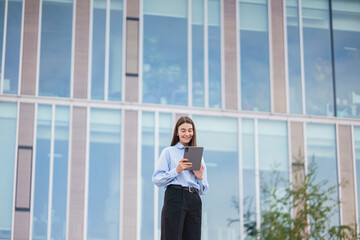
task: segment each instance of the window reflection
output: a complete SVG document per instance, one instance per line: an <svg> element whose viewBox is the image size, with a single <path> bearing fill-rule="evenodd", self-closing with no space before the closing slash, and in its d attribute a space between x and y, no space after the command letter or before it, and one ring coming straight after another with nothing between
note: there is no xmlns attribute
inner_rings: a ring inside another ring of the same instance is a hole
<svg viewBox="0 0 360 240"><path fill-rule="evenodd" d="M55 126L52 126L53 122L52 115L53 107L49 105L38 105L37 126L36 150L35 173L34 202L33 211L33 239L46 239L48 235L53 239L66 239L66 226L67 192L68 159L69 131L69 122L70 116L69 107L55 106L55 117L54 122ZM49 197L51 187L52 196ZM49 202L50 197L52 199L51 204ZM50 223L51 228L47 228ZM49 209L51 212L49 217ZM49 234L48 229L51 229Z"/></svg>
<svg viewBox="0 0 360 240"><path fill-rule="evenodd" d="M0 191L1 195L0 202L0 239L11 239L12 216L13 206L13 198L14 178L15 156L16 143L17 123L17 104L15 103L0 102L0 150L1 154L0 159Z"/></svg>
<svg viewBox="0 0 360 240"><path fill-rule="evenodd" d="M243 119L241 127L242 131L242 139L241 137L242 145L242 180L243 198L242 203L243 211L243 220L242 224L243 232L244 239L256 239L256 185L255 152L255 147L254 120L248 119Z"/></svg>
<svg viewBox="0 0 360 240"><path fill-rule="evenodd" d="M120 160L121 154L120 150L121 146L121 110L98 109L93 108L90 114L90 136L89 153L88 194L88 202L87 235L87 239L119 239L120 213Z"/></svg>
<svg viewBox="0 0 360 240"><path fill-rule="evenodd" d="M205 107L205 93L204 95L205 88L204 83L205 79L204 72L204 39L204 0L192 0L192 61L192 97L193 101L192 105L198 107Z"/></svg>
<svg viewBox="0 0 360 240"><path fill-rule="evenodd" d="M273 171L276 170L280 177L284 179L289 179L289 164L288 145L287 126L286 122L280 121L258 120L258 152L259 158L260 184L269 183L274 179ZM261 203L260 207L262 212L268 210L269 206L265 205L265 197L262 190L260 194ZM279 185L278 190L280 194L284 188L290 187L289 186Z"/></svg>
<svg viewBox="0 0 360 240"><path fill-rule="evenodd" d="M348 1L340 0L332 0L333 42L334 48L336 91L336 98L337 116L342 117L351 117L360 118L360 36L360 2L355 0Z"/></svg>
<svg viewBox="0 0 360 240"><path fill-rule="evenodd" d="M36 146L35 175L35 186L33 191L34 193L33 212L32 237L35 239L46 239L47 237L48 214L49 184L50 171L51 139L51 130L52 108L50 105L38 105L37 123Z"/></svg>
<svg viewBox="0 0 360 240"><path fill-rule="evenodd" d="M208 52L209 58L208 63L209 89L209 106L216 108L221 108L221 42L220 19L220 0L208 0Z"/></svg>
<svg viewBox="0 0 360 240"><path fill-rule="evenodd" d="M143 112L142 117L141 153L141 197L142 195L141 204L141 229L140 227L141 235L141 239L154 239L154 185L151 180L154 169L155 162L154 159L155 154L154 150L155 136L155 118L154 113L148 112Z"/></svg>
<svg viewBox="0 0 360 240"><path fill-rule="evenodd" d="M123 6L123 0L112 0L108 1L104 0L94 0L92 14L93 18L92 23L92 46L91 85L91 98L101 100L107 99L117 101L121 101L122 71L122 40ZM107 87L108 95L105 97L105 87Z"/></svg>
<svg viewBox="0 0 360 240"><path fill-rule="evenodd" d="M269 53L268 26L268 7L267 0L261 0L254 2L250 0L241 0L239 1L240 51L241 87L241 102L243 110L260 111L270 112L270 84Z"/></svg>
<svg viewBox="0 0 360 240"><path fill-rule="evenodd" d="M6 38L5 57L4 74L4 78L3 93L16 94L18 93L19 72L20 54L21 31L22 19L22 8L23 2L18 0L9 0L7 8L7 21Z"/></svg>
<svg viewBox="0 0 360 240"><path fill-rule="evenodd" d="M328 0L302 0L303 41L304 49L304 61L306 114L311 115L315 115L334 116L334 97L333 88L332 65L330 33L329 10L329 4Z"/></svg>
<svg viewBox="0 0 360 240"><path fill-rule="evenodd" d="M301 69L300 48L299 9L298 4L298 0L286 0L286 12L287 34L288 70L289 95L290 113L295 114L303 114L302 105L302 88Z"/></svg>
<svg viewBox="0 0 360 240"><path fill-rule="evenodd" d="M72 36L73 4L73 0L42 0L41 27L41 35L40 58L39 83L39 96L47 96L70 97L71 62Z"/></svg>
<svg viewBox="0 0 360 240"><path fill-rule="evenodd" d="M2 95L3 91L3 85L4 83L2 74L3 72L2 65L3 57L3 38L5 33L4 32L5 14L5 0L0 0L0 74L1 78L0 79L0 92Z"/></svg>
<svg viewBox="0 0 360 240"><path fill-rule="evenodd" d="M229 240L239 239L240 235L239 226L239 186L238 149L238 127L236 118L212 117L201 116L195 115L193 119L195 123L197 132L198 145L204 147L204 159L206 163L208 172L208 180L211 189L206 196L202 198L203 203L202 232L203 239L210 240L214 239Z"/></svg>
<svg viewBox="0 0 360 240"><path fill-rule="evenodd" d="M315 184L321 181L326 180L328 181L327 185L324 185L324 190L330 186L334 186L338 184L337 177L337 163L336 142L335 127L334 125L316 124L310 124L310 123L306 125L307 160L308 164L309 162L314 161L317 167L316 183ZM335 225L339 224L339 208L337 205L337 211L335 215L331 219L331 224ZM338 191L336 188L336 191L332 197L336 200L338 200Z"/></svg>
<svg viewBox="0 0 360 240"><path fill-rule="evenodd" d="M143 89L143 102L148 103L153 103L177 105L187 105L188 91L188 79L187 58L188 54L187 33L187 0L170 1L166 0L160 0L155 2L148 0L143 0L144 21L143 26Z"/></svg>

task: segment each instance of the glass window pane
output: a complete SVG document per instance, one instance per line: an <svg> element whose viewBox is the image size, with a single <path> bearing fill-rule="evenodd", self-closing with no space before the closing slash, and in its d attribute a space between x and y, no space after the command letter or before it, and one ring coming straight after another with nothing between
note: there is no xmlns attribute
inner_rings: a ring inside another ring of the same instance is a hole
<svg viewBox="0 0 360 240"><path fill-rule="evenodd" d="M97 109L93 108L90 114L90 140L89 149L88 198L87 239L118 239L119 235L120 217L120 187L121 131L121 110Z"/></svg>
<svg viewBox="0 0 360 240"><path fill-rule="evenodd" d="M4 74L4 93L17 94L18 92L19 73L20 51L21 32L22 18L22 8L23 2L18 0L9 0L8 5L6 39L5 59Z"/></svg>
<svg viewBox="0 0 360 240"><path fill-rule="evenodd" d="M330 38L329 5L328 0L302 0L303 42L304 53L305 89L306 114L311 115L315 115L334 116L333 78L332 73L332 63Z"/></svg>
<svg viewBox="0 0 360 240"><path fill-rule="evenodd" d="M334 186L338 184L337 177L338 176L337 169L337 161L336 142L335 127L334 125L316 124L310 124L310 123L306 125L307 158L308 165L313 161L314 161L317 167L316 183L326 180L328 185L324 185L324 190L331 186ZM331 218L331 224L336 225L340 223L339 216L339 207L337 207L337 212ZM338 202L338 190L332 197Z"/></svg>
<svg viewBox="0 0 360 240"><path fill-rule="evenodd" d="M332 9L334 56L335 62L336 98L337 116L341 117L345 117L360 118L360 57L360 2L356 0L332 0Z"/></svg>
<svg viewBox="0 0 360 240"><path fill-rule="evenodd" d="M70 97L71 64L72 34L73 6L73 0L42 0L41 36L40 57L39 84L39 96L47 96Z"/></svg>
<svg viewBox="0 0 360 240"><path fill-rule="evenodd" d="M220 19L220 0L208 0L208 58L209 56L208 63L209 95L209 106L216 108L221 108L221 42Z"/></svg>
<svg viewBox="0 0 360 240"><path fill-rule="evenodd" d="M141 203L141 235L140 239L154 239L154 185L151 180L154 169L154 159L155 155L154 151L155 135L155 120L154 113L148 112L143 112L142 117L141 154L142 161L141 166L141 192L142 196Z"/></svg>
<svg viewBox="0 0 360 240"><path fill-rule="evenodd" d="M172 115L168 113L160 113L159 116L158 134L159 136L159 145L158 152L160 157L161 152L164 148L169 147L171 143L172 135L173 128ZM157 232L159 233L159 237L160 237L161 227L161 211L163 206L164 200L163 202L164 197L165 189L166 188L154 186L159 189L158 190L158 200L159 198L158 207L159 211L158 214L158 219L159 219ZM157 158L156 160L156 161L160 158Z"/></svg>
<svg viewBox="0 0 360 240"><path fill-rule="evenodd" d="M356 178L357 184L356 183L357 188L357 201L358 218L359 216L358 222L360 218L360 177L360 128L358 125L356 128L355 126L353 130L354 138L354 146L355 158L356 174L357 180Z"/></svg>
<svg viewBox="0 0 360 240"><path fill-rule="evenodd" d="M0 160L0 191L1 195L0 200L0 239L11 239L12 214L13 206L14 173L15 159L17 123L17 104L15 103L0 102L0 153L1 151Z"/></svg>
<svg viewBox="0 0 360 240"><path fill-rule="evenodd" d="M51 239L66 239L66 217L67 195L68 162L69 131L69 126L70 114L69 107L56 106L55 114L54 151L53 167L52 198L51 223Z"/></svg>
<svg viewBox="0 0 360 240"><path fill-rule="evenodd" d="M187 0L143 0L144 21L143 26L143 68L143 102L148 103L153 103L177 105L188 105L188 53L188 39Z"/></svg>
<svg viewBox="0 0 360 240"><path fill-rule="evenodd" d="M289 179L289 163L288 146L287 125L285 121L280 121L258 120L258 148L259 160L260 182L270 183L273 178L273 171L276 170L281 178L285 179ZM262 192L260 193L261 205L261 211L265 211L270 206L266 206L264 201L265 199ZM287 186L280 185L278 191L281 192L283 188L289 187Z"/></svg>
<svg viewBox="0 0 360 240"><path fill-rule="evenodd" d="M239 3L240 49L241 93L242 110L261 111L270 112L270 84L269 53L268 24L268 7L267 0L260 0L255 2L251 0L240 0Z"/></svg>
<svg viewBox="0 0 360 240"><path fill-rule="evenodd" d="M111 0L110 5L110 37L109 50L110 48L109 57L109 82L108 91L109 97L108 95L109 100L121 101L122 97L122 47L123 15L123 0Z"/></svg>
<svg viewBox="0 0 360 240"><path fill-rule="evenodd" d="M243 201L243 230L243 234L246 239L251 237L255 237L256 231L256 189L255 158L255 144L254 125L254 121L250 119L243 119L241 124L242 134L242 175Z"/></svg>
<svg viewBox="0 0 360 240"><path fill-rule="evenodd" d="M203 203L202 210L202 234L205 239L239 239L240 232L239 227L239 213L238 209L239 199L239 176L238 153L238 119L234 118L216 117L201 116L197 115L192 117L196 125L198 146L204 146L204 159L207 166L208 174L208 180L211 189L206 196L202 198Z"/></svg>
<svg viewBox="0 0 360 240"><path fill-rule="evenodd" d="M50 166L51 140L52 107L49 105L38 105L37 122L36 144L35 175L34 193L33 210L33 224L32 237L35 239L47 239L48 211L49 188Z"/></svg>
<svg viewBox="0 0 360 240"><path fill-rule="evenodd" d="M93 9L92 44L92 57L91 80L91 99L104 100L104 94L105 72L105 56L106 34L106 0L94 0L93 5Z"/></svg>
<svg viewBox="0 0 360 240"><path fill-rule="evenodd" d="M204 98L204 53L204 0L192 0L192 61L192 92L193 106L198 107L205 107Z"/></svg>
<svg viewBox="0 0 360 240"><path fill-rule="evenodd" d="M286 12L287 34L288 70L289 97L290 113L295 114L302 114L302 87L301 70L300 47L299 9L297 0L286 0Z"/></svg>

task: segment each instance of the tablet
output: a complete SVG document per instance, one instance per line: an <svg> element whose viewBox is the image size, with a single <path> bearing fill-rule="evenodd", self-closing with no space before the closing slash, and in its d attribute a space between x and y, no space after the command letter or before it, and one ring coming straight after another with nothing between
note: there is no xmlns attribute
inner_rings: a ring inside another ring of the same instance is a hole
<svg viewBox="0 0 360 240"><path fill-rule="evenodd" d="M203 147L187 146L185 146L184 157L185 158L187 158L191 163L192 161L192 167L187 169L188 170L200 170L200 168L203 152Z"/></svg>

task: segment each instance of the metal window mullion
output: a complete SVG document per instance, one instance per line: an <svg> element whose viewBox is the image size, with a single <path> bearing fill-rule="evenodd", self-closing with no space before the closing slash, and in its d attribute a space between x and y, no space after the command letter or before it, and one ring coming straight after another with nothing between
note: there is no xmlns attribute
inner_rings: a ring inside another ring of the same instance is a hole
<svg viewBox="0 0 360 240"><path fill-rule="evenodd" d="M220 0L220 19L219 23L220 31L220 67L221 75L220 73L221 79L220 78L221 94L221 100L220 98L221 104L221 109L226 109L225 102L225 64L224 66L225 62L225 48L224 44L225 44L224 38L225 40L224 27L224 1L222 0Z"/></svg>
<svg viewBox="0 0 360 240"><path fill-rule="evenodd" d="M159 209L159 188L156 186L154 186L154 239L159 239L160 237L158 229L159 221L158 215ZM154 158L154 169L156 169L157 161L157 159L159 155L159 112L155 112L155 121L154 125L155 131Z"/></svg>
<svg viewBox="0 0 360 240"><path fill-rule="evenodd" d="M272 20L271 15L272 17L271 8L271 0L267 0L266 3L267 3L268 23L268 37L269 57L269 76L270 96L270 112L273 113L274 113L274 93L273 86L274 88L273 77L273 63L272 58L273 54L272 45L272 28L271 23L272 25Z"/></svg>
<svg viewBox="0 0 360 240"><path fill-rule="evenodd" d="M240 9L239 2L240 1L236 0L236 24L235 22L236 28L236 48L238 49L236 55L237 59L237 63L238 63L236 67L237 69L237 73L238 91L238 109L241 110L242 108L242 98L241 89L242 91L241 84L241 55L240 32Z"/></svg>
<svg viewBox="0 0 360 240"><path fill-rule="evenodd" d="M73 107L69 107L69 115L70 113L69 122L69 128L68 151L68 160L67 179L67 193L66 216L66 220L65 233L66 239L69 239L69 225L70 207L70 197L71 177L71 165L72 159L71 155L72 151L72 135L73 133L72 128L73 124L71 118L72 120L73 112Z"/></svg>
<svg viewBox="0 0 360 240"><path fill-rule="evenodd" d="M40 62L41 44L41 39L42 21L42 4L43 0L39 0L39 11L38 28L38 32L37 57L36 62L37 60L36 67L36 83L35 96L39 96L39 82L40 66Z"/></svg>
<svg viewBox="0 0 360 240"><path fill-rule="evenodd" d="M192 106L193 93L192 90L192 0L189 0L187 1L188 5L188 32L187 30L188 36L188 79L188 106Z"/></svg>
<svg viewBox="0 0 360 240"><path fill-rule="evenodd" d="M351 128L351 137L352 153L353 159L352 157L353 163L354 182L355 198L355 210L356 210L355 214L356 218L355 221L357 228L358 233L359 231L359 218L358 209L359 211L358 200L359 198L357 188L358 184L357 179L357 173L356 168L357 170L356 164L357 166L356 158L356 154L355 150L356 146L355 144L354 125L352 125Z"/></svg>
<svg viewBox="0 0 360 240"><path fill-rule="evenodd" d="M290 113L290 106L289 87L289 79L288 52L288 45L287 26L287 10L286 1L287 0L283 1L283 22L284 36L283 34L284 40L284 51L285 69L285 84L286 102L286 113Z"/></svg>
<svg viewBox="0 0 360 240"><path fill-rule="evenodd" d="M106 13L105 40L105 62L104 81L104 100L107 101L108 101L109 75L109 64L110 40L110 14L111 0L106 0Z"/></svg>
<svg viewBox="0 0 360 240"><path fill-rule="evenodd" d="M70 99L72 99L74 95L74 73L75 54L75 44L76 26L76 1L78 0L73 0L73 9L72 28L72 35L71 54L71 61L70 86Z"/></svg>
<svg viewBox="0 0 360 240"><path fill-rule="evenodd" d="M49 188L48 197L48 207L47 226L47 239L51 239L51 219L53 192L53 181L54 161L54 150L55 130L55 112L56 108L55 105L52 105L52 110L51 129L50 148L50 157L49 176L49 183L48 190Z"/></svg>
<svg viewBox="0 0 360 240"><path fill-rule="evenodd" d="M337 122L335 125L335 141L336 147L335 145L336 155L337 173L337 184L340 184L341 182L341 168L340 161L339 136L339 125ZM338 200L340 201L339 206L339 215L340 219L339 220L341 225L343 221L342 208L342 194L341 187L338 187Z"/></svg>
<svg viewBox="0 0 360 240"><path fill-rule="evenodd" d="M3 44L2 48L3 48L1 59L2 57L1 71L0 88L0 92L1 96L3 94L4 76L5 59L6 45L7 20L8 10L8 0L5 0L4 17L3 34Z"/></svg>
<svg viewBox="0 0 360 240"><path fill-rule="evenodd" d="M204 104L205 108L209 108L209 58L209 53L208 34L208 0L204 0L204 99Z"/></svg>
<svg viewBox="0 0 360 240"><path fill-rule="evenodd" d="M142 166L142 116L143 112L142 111L138 111L138 131L137 158L137 212L136 237L137 235L136 240L141 240L141 236L142 208L143 210L142 201L142 178L141 174Z"/></svg>
<svg viewBox="0 0 360 240"><path fill-rule="evenodd" d="M287 147L288 152L288 156L289 178L289 189L292 190L293 190L292 185L293 187L293 179L292 162L292 155L293 157L292 150L292 145L291 136L292 138L291 131L291 124L290 120L287 120L287 137L288 149ZM291 196L289 202L290 200L290 204L293 205L293 196ZM290 215L293 220L294 215L294 211L291 211L290 214Z"/></svg>
<svg viewBox="0 0 360 240"><path fill-rule="evenodd" d="M125 102L125 92L126 84L125 86L126 78L126 55L127 49L126 51L127 37L127 16L126 12L127 6L127 1L125 0L121 3L123 3L123 14L122 36L122 62L121 69L122 67L121 74L121 101L124 102ZM138 62L138 70L140 65ZM139 38L138 41L139 43L141 38ZM141 0L138 1L141 2ZM139 55L138 58L139 60Z"/></svg>
<svg viewBox="0 0 360 240"><path fill-rule="evenodd" d="M255 156L255 178L256 198L256 226L257 230L260 230L261 213L260 210L260 179L259 160L259 155L258 136L258 119L254 119L254 136Z"/></svg>
<svg viewBox="0 0 360 240"><path fill-rule="evenodd" d="M123 229L124 215L123 217L124 210L123 212L124 206L124 150L123 146L125 141L125 115L125 111L121 109L121 132L120 134L121 140L119 148L120 148L120 160L119 158L120 164L120 194L119 213L119 240L123 239Z"/></svg>
<svg viewBox="0 0 360 240"><path fill-rule="evenodd" d="M243 222L243 186L243 176L242 172L243 168L242 147L242 119L240 118L238 118L238 154L239 164L238 168L239 184L239 190L238 188L239 194L239 203L238 201L239 207L239 223L240 235L240 239L244 239Z"/></svg>
<svg viewBox="0 0 360 240"><path fill-rule="evenodd" d="M33 225L33 216L34 204L35 184L36 164L36 149L37 143L36 138L37 140L37 128L38 108L38 104L35 104L34 117L34 127L33 146L32 159L32 163L31 182L31 203L30 214L29 238L27 239L32 239Z"/></svg>
<svg viewBox="0 0 360 240"><path fill-rule="evenodd" d="M300 50L299 48L300 54L300 60L301 80L301 86L302 106L302 114L305 114L306 112L306 108L305 89L305 73L304 58L304 54L303 35L303 31L302 12L302 4L301 0L298 0L298 12L299 30Z"/></svg>
<svg viewBox="0 0 360 240"><path fill-rule="evenodd" d="M88 213L88 209L89 185L89 165L90 145L90 125L91 111L90 107L87 107L86 110L86 148L85 153L86 151L85 166L85 172L84 201L84 216L83 235L83 240L87 240L87 233Z"/></svg>
<svg viewBox="0 0 360 240"><path fill-rule="evenodd" d="M21 83L22 69L22 62L23 46L23 42L24 28L24 24L25 18L24 20L25 12L25 1L23 1L22 6L22 14L21 25L20 42L19 60L19 64L18 73L19 71L18 78L18 84L17 95L20 95L21 91L20 92L21 87ZM3 70L2 72L4 72Z"/></svg>
<svg viewBox="0 0 360 240"><path fill-rule="evenodd" d="M143 20L144 16L143 11L143 0L139 0L140 15L139 20L139 44L138 42L139 49L139 53L138 57L139 61L138 66L139 71L138 74L138 95L139 103L142 103L143 99L143 90L142 92L143 84Z"/></svg>
<svg viewBox="0 0 360 240"><path fill-rule="evenodd" d="M14 163L13 182L13 187L12 185L13 191L12 206L14 206L12 209L12 213L11 236L11 240L14 240L14 229L15 217L16 191L17 170L18 162L17 160L18 158L19 132L19 123L20 107L18 102L17 104L17 115L16 119L15 142L15 149L14 147L15 154L14 152L15 159Z"/></svg>
<svg viewBox="0 0 360 240"><path fill-rule="evenodd" d="M91 98L91 94L92 76L92 70L91 72L92 66L92 47L93 41L92 37L93 33L93 1L95 0L90 0L89 23L89 33L88 40L89 38L88 55L88 76L87 80L88 84L87 93L87 98L85 99L90 100Z"/></svg>

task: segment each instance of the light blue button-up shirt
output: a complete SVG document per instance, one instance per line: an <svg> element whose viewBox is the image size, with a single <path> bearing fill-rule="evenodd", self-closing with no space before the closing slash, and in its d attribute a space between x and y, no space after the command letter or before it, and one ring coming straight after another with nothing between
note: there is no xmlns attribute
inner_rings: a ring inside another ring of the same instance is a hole
<svg viewBox="0 0 360 240"><path fill-rule="evenodd" d="M158 163L152 178L153 183L159 187L164 186L166 187L171 184L180 185L186 187L194 187L198 189L200 195L206 194L209 188L207 180L207 169L203 158L201 163L204 168L203 175L203 180L198 180L192 172L188 170L184 170L178 174L176 169L179 161L183 158L184 152L184 147L179 141L176 145L165 148L161 153Z"/></svg>

